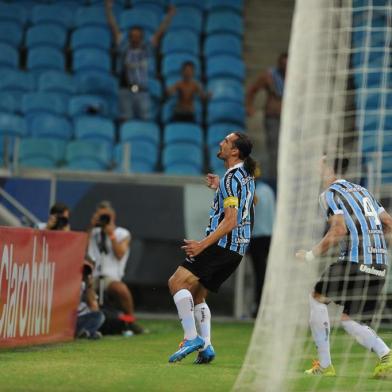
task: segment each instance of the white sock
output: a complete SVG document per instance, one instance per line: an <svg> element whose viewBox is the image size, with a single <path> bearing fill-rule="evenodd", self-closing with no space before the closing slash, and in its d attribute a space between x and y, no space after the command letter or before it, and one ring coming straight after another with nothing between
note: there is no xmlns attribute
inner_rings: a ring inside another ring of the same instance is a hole
<svg viewBox="0 0 392 392"><path fill-rule="evenodd" d="M184 339L191 340L197 337L197 333L196 328L194 314L194 304L192 295L189 290L181 289L173 296L174 301L177 308L179 317L184 331Z"/></svg>
<svg viewBox="0 0 392 392"><path fill-rule="evenodd" d="M204 302L195 306L194 310L194 314L196 323L197 330L199 331L200 336L204 339L205 343L203 349L207 348L207 346L211 344L211 313L209 308L207 304Z"/></svg>
<svg viewBox="0 0 392 392"><path fill-rule="evenodd" d="M352 320L342 320L342 325L346 332L355 338L359 344L366 348L375 352L378 356L380 358L389 353L390 349L378 335L369 327Z"/></svg>
<svg viewBox="0 0 392 392"><path fill-rule="evenodd" d="M310 318L309 322L312 333L312 335L317 347L320 364L321 368L325 368L331 365L330 344L329 339L330 331L330 327L328 311L326 305L317 301L310 294Z"/></svg>

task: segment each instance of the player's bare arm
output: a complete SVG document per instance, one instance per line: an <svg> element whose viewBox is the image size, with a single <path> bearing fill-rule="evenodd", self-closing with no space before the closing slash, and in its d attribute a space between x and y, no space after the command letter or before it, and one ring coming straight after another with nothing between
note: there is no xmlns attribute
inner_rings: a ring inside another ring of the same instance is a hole
<svg viewBox="0 0 392 392"><path fill-rule="evenodd" d="M267 72L263 71L256 80L256 81L251 84L247 92L246 97L246 108L247 114L251 116L254 115L255 111L254 104L253 106L254 100L256 95L260 90L268 88L269 82L269 76Z"/></svg>
<svg viewBox="0 0 392 392"><path fill-rule="evenodd" d="M309 260L317 256L324 255L331 248L339 243L344 237L347 233L347 227L345 223L343 215L334 215L329 218L328 222L330 227L328 231L319 243L313 247L311 251L299 250L296 254L296 258L302 260Z"/></svg>
<svg viewBox="0 0 392 392"><path fill-rule="evenodd" d="M392 219L391 215L384 210L384 211L379 214L379 217L381 221L383 228L384 234L389 245L390 243L391 245L392 235Z"/></svg>
<svg viewBox="0 0 392 392"><path fill-rule="evenodd" d="M237 209L233 207L228 207L224 209L225 217L220 223L215 231L201 241L189 240L184 239L185 245L181 247L186 253L188 257L194 257L201 253L205 249L211 245L219 241L219 239L223 237L227 234L231 232L237 225Z"/></svg>

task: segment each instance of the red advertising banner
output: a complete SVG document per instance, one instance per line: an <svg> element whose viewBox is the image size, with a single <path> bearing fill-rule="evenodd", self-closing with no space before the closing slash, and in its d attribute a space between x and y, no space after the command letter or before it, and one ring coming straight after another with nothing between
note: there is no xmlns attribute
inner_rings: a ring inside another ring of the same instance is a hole
<svg viewBox="0 0 392 392"><path fill-rule="evenodd" d="M65 341L73 339L81 286L81 274L87 239L85 233L35 230L24 228L10 228L0 227L0 347L8 347Z"/></svg>

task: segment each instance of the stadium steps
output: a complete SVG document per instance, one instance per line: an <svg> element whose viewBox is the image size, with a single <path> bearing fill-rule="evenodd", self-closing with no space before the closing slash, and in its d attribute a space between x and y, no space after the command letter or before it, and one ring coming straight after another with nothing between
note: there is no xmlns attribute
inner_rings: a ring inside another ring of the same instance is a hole
<svg viewBox="0 0 392 392"><path fill-rule="evenodd" d="M289 39L291 28L291 21L295 3L291 0L263 0L262 2L258 0L249 0L245 2L244 19L245 30L244 45L244 58L246 66L246 88L258 76L261 71L275 64L279 53L288 49ZM254 156L258 158L265 156L264 137L264 131L262 127L263 114L261 109L265 99L264 94L259 94L255 101L256 113L252 118L247 118L247 128L255 143Z"/></svg>

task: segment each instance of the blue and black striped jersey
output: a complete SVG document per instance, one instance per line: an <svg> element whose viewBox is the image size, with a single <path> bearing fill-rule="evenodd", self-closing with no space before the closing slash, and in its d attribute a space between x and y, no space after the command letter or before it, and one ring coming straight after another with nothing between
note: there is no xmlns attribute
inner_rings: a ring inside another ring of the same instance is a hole
<svg viewBox="0 0 392 392"><path fill-rule="evenodd" d="M328 218L333 215L343 214L348 232L346 239L341 242L339 260L371 265L387 265L387 247L379 214L383 212L384 208L380 204L367 189L359 185L343 180L336 180L320 197L320 202L321 206L325 211Z"/></svg>
<svg viewBox="0 0 392 392"><path fill-rule="evenodd" d="M206 236L215 231L219 224L224 218L224 208L231 207L237 208L238 212L237 217L237 226L231 232L220 239L217 245L227 249L229 249L242 255L246 252L247 247L250 241L252 226L253 228L254 211L253 204L255 187L254 178L248 174L244 168L242 162L229 169L221 179L215 195L213 205L210 211L210 218L209 225L206 230Z"/></svg>

